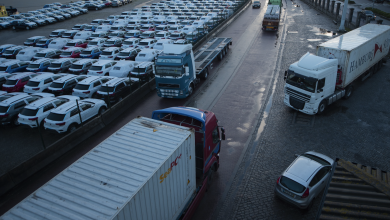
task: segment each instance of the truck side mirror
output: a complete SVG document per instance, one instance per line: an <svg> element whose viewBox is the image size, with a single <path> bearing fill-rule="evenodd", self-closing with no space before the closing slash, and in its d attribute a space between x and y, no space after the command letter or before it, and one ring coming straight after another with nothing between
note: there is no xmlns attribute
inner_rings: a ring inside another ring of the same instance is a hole
<svg viewBox="0 0 390 220"><path fill-rule="evenodd" d="M222 126L221 128L221 132L222 140L225 140L225 130Z"/></svg>
<svg viewBox="0 0 390 220"><path fill-rule="evenodd" d="M189 67L187 66L185 66L185 75L188 76L189 76Z"/></svg>
<svg viewBox="0 0 390 220"><path fill-rule="evenodd" d="M284 78L285 81L287 78L287 71L285 71Z"/></svg>

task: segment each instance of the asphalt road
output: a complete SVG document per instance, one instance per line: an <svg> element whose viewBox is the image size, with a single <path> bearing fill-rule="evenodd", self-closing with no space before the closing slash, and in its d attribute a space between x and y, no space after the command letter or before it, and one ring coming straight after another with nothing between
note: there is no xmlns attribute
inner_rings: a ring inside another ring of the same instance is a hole
<svg viewBox="0 0 390 220"><path fill-rule="evenodd" d="M24 184L19 188L0 199L0 214L7 210L57 174L132 119L139 115L150 117L153 110L173 106L187 105L210 110L216 113L219 123L225 127L227 140L223 142L220 155L221 165L215 178L212 188L208 193L198 209L194 219L206 219L210 217L219 199L228 189L228 183L232 176L232 172L237 163L247 141L252 133L261 109L263 108L272 77L278 49L276 33L262 33L260 27L265 8L258 10L253 10L249 7L246 11L223 32L219 36L232 38L233 44L224 59L213 63L213 69L207 81L189 98L183 100L167 99L161 99L155 93L151 93L138 105L121 116L114 122L88 140L76 147L76 149L41 172L27 180L28 184ZM118 12L108 12L109 8L97 13L102 17L106 17L111 14L118 14ZM94 18L85 18L80 15L69 27L76 23L85 23L77 19L90 21ZM33 133L33 131L16 128L18 132ZM13 135L16 131L4 129L7 135ZM33 145L40 150L39 138ZM38 28L31 36L42 34ZM31 143L31 140L17 140L21 142ZM95 12L90 12L87 16L91 16ZM11 146L17 146L14 141ZM10 160L14 160L19 157L16 156ZM124 6L121 10L127 10ZM107 14L101 16L102 12ZM45 140L50 137L46 135ZM266 4L263 0L262 5ZM53 140L57 137L52 136Z"/></svg>

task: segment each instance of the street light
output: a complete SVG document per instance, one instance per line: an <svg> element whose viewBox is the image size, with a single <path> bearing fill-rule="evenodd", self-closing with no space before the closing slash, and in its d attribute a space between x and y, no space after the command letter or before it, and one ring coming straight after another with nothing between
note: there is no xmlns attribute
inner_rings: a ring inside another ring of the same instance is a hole
<svg viewBox="0 0 390 220"><path fill-rule="evenodd" d="M345 32L345 28L344 25L345 23L345 19L348 7L348 0L345 0L344 3L343 11L340 25L339 30L341 32Z"/></svg>

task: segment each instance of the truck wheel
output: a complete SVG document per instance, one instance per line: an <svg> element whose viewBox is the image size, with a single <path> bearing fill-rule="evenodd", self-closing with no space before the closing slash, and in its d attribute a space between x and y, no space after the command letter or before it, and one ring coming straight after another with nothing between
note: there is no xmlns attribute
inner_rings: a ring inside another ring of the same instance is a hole
<svg viewBox="0 0 390 220"><path fill-rule="evenodd" d="M224 57L226 54L226 49L225 47L222 51Z"/></svg>
<svg viewBox="0 0 390 220"><path fill-rule="evenodd" d="M323 113L325 110L327 105L325 100L323 100L319 105L317 114L319 114L319 115Z"/></svg>
<svg viewBox="0 0 390 220"><path fill-rule="evenodd" d="M352 94L353 90L353 86L352 85L348 86L345 90L346 90L345 94L343 98L346 99L350 98Z"/></svg>
<svg viewBox="0 0 390 220"><path fill-rule="evenodd" d="M222 60L223 58L223 54L222 50L219 54L219 60Z"/></svg>
<svg viewBox="0 0 390 220"><path fill-rule="evenodd" d="M206 68L201 74L201 78L203 79L207 79L208 75L208 68Z"/></svg>
<svg viewBox="0 0 390 220"><path fill-rule="evenodd" d="M188 90L189 97L193 92L193 86L194 85L190 84Z"/></svg>

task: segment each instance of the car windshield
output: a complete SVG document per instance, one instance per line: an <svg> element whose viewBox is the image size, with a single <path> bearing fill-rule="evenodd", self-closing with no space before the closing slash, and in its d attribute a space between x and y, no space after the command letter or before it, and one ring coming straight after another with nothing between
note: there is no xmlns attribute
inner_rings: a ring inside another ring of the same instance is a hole
<svg viewBox="0 0 390 220"><path fill-rule="evenodd" d="M52 63L52 65L51 63L49 67L56 68L57 68L61 67L61 64L59 63Z"/></svg>
<svg viewBox="0 0 390 220"><path fill-rule="evenodd" d="M258 1L254 1L255 4L260 4L260 2Z"/></svg>
<svg viewBox="0 0 390 220"><path fill-rule="evenodd" d="M99 37L101 35L99 34L92 34L92 37Z"/></svg>
<svg viewBox="0 0 390 220"><path fill-rule="evenodd" d="M145 68L135 67L137 68L134 68L132 72L141 73L145 72Z"/></svg>
<svg viewBox="0 0 390 220"><path fill-rule="evenodd" d="M52 32L51 35L58 35L60 33L58 32Z"/></svg>
<svg viewBox="0 0 390 220"><path fill-rule="evenodd" d="M133 41L125 41L124 40L123 45L132 45L133 43Z"/></svg>
<svg viewBox="0 0 390 220"><path fill-rule="evenodd" d="M19 81L17 80L7 80L5 84L6 85L17 85L15 84Z"/></svg>
<svg viewBox="0 0 390 220"><path fill-rule="evenodd" d="M36 40L31 39L27 39L26 42L31 43L35 41Z"/></svg>
<svg viewBox="0 0 390 220"><path fill-rule="evenodd" d="M286 83L297 87L310 92L314 92L316 86L317 80L314 78L309 77L298 74L291 70L288 70L288 74L286 79Z"/></svg>
<svg viewBox="0 0 390 220"><path fill-rule="evenodd" d="M6 113L8 110L9 106L0 106L0 113Z"/></svg>
<svg viewBox="0 0 390 220"><path fill-rule="evenodd" d="M109 52L102 52L101 56L102 55L112 55L112 52L108 51Z"/></svg>
<svg viewBox="0 0 390 220"><path fill-rule="evenodd" d="M29 63L28 68L39 68L40 64L30 64Z"/></svg>
<svg viewBox="0 0 390 220"><path fill-rule="evenodd" d="M373 14L373 12L372 11L368 11L368 10L364 12L367 14Z"/></svg>
<svg viewBox="0 0 390 220"><path fill-rule="evenodd" d="M141 45L146 46L144 45L149 45L149 42L140 42L139 45Z"/></svg>
<svg viewBox="0 0 390 220"><path fill-rule="evenodd" d="M48 115L47 119L54 121L63 121L65 117L65 114L61 114L53 113L52 112Z"/></svg>
<svg viewBox="0 0 390 220"><path fill-rule="evenodd" d="M82 51L81 54L84 55L90 55L91 53L91 51L87 51L89 50L85 51Z"/></svg>
<svg viewBox="0 0 390 220"><path fill-rule="evenodd" d="M92 26L85 26L84 30L85 29L92 29L94 27Z"/></svg>
<svg viewBox="0 0 390 220"><path fill-rule="evenodd" d="M13 54L14 50L7 50L2 54Z"/></svg>
<svg viewBox="0 0 390 220"><path fill-rule="evenodd" d="M156 66L156 75L163 76L181 76L183 73L183 67L181 66Z"/></svg>
<svg viewBox="0 0 390 220"><path fill-rule="evenodd" d="M38 41L37 45L38 44L46 44L46 40L41 40L43 41Z"/></svg>
<svg viewBox="0 0 390 220"><path fill-rule="evenodd" d="M115 88L116 87L109 87L102 85L100 89L99 90L99 91L104 92L113 92Z"/></svg>
<svg viewBox="0 0 390 220"><path fill-rule="evenodd" d="M304 153L306 154L301 155L303 156L313 160L321 164L322 165L327 166L332 165L329 162L319 157L314 155L308 154Z"/></svg>
<svg viewBox="0 0 390 220"><path fill-rule="evenodd" d="M75 88L75 89L80 90L88 90L90 86L90 85L77 84Z"/></svg>
<svg viewBox="0 0 390 220"><path fill-rule="evenodd" d="M156 30L160 30L163 31L164 29L164 27L157 27Z"/></svg>
<svg viewBox="0 0 390 220"><path fill-rule="evenodd" d="M34 56L37 57L45 57L47 55L44 53L38 53Z"/></svg>
<svg viewBox="0 0 390 220"><path fill-rule="evenodd" d="M67 56L72 55L72 52L70 51L71 52L65 51L60 54L63 56Z"/></svg>
<svg viewBox="0 0 390 220"><path fill-rule="evenodd" d="M33 81L29 81L27 84L27 86L34 87L35 87L39 86L40 82Z"/></svg>
<svg viewBox="0 0 390 220"><path fill-rule="evenodd" d="M103 67L101 66L91 66L89 70L102 70Z"/></svg>
<svg viewBox="0 0 390 220"><path fill-rule="evenodd" d="M121 52L117 55L120 56L129 56L130 54L130 52Z"/></svg>
<svg viewBox="0 0 390 220"><path fill-rule="evenodd" d="M26 116L36 116L37 113L39 109L31 109L26 108L22 109L22 110L20 114Z"/></svg>
<svg viewBox="0 0 390 220"><path fill-rule="evenodd" d="M52 88L62 88L64 84L65 83L60 83L54 82L49 86Z"/></svg>
<svg viewBox="0 0 390 220"><path fill-rule="evenodd" d="M282 176L280 180L280 183L285 187L294 192L298 193L302 193L305 189L306 188L302 185L284 176Z"/></svg>
<svg viewBox="0 0 390 220"><path fill-rule="evenodd" d="M82 69L83 67L83 65L79 65L75 64L71 66L70 69Z"/></svg>
<svg viewBox="0 0 390 220"><path fill-rule="evenodd" d="M8 66L4 67L0 67L0 71L6 71L8 67Z"/></svg>
<svg viewBox="0 0 390 220"><path fill-rule="evenodd" d="M66 46L75 46L77 44L75 43L67 43Z"/></svg>

